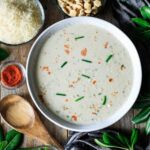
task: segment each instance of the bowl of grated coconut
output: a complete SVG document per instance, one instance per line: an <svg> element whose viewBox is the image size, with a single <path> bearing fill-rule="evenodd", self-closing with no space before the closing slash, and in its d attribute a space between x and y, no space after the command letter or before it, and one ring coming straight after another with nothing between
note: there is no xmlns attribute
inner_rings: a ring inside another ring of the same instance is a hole
<svg viewBox="0 0 150 150"><path fill-rule="evenodd" d="M41 3L37 0L4 0L0 1L0 43L6 44L9 45L18 45L26 43L30 41L40 32L42 27L43 27L45 19L45 15L44 10Z"/></svg>

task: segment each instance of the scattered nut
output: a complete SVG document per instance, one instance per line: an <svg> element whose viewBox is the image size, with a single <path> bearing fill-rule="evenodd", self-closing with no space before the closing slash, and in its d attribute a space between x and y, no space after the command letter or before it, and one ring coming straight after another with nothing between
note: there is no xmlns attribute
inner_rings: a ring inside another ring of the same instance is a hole
<svg viewBox="0 0 150 150"><path fill-rule="evenodd" d="M58 0L58 3L61 8L64 12L65 13L70 16L88 16L94 14L94 15L98 13L99 9L102 5L102 4L101 0Z"/></svg>

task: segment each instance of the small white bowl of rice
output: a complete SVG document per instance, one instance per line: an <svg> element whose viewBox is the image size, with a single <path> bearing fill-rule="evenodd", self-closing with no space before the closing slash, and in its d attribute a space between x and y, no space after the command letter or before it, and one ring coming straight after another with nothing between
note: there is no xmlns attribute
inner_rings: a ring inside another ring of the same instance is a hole
<svg viewBox="0 0 150 150"><path fill-rule="evenodd" d="M38 34L44 24L45 16L44 10L39 0L20 0L22 1L14 0L2 0L4 1L0 1L0 23L1 21L0 28L0 43L2 43L10 45L17 45L29 42L31 40Z"/></svg>

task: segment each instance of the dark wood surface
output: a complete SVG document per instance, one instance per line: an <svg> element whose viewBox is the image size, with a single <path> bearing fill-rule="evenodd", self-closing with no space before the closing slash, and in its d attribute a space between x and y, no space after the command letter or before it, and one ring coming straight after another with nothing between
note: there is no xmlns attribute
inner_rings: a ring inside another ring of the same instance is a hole
<svg viewBox="0 0 150 150"><path fill-rule="evenodd" d="M46 19L45 24L43 29L44 29L53 24L61 20L66 18L66 14L65 16L59 9L54 1L55 0L41 0L44 8L45 9ZM11 60L15 60L21 63L25 66L26 64L26 60L31 46L34 41L34 40L30 42L30 43L19 46L8 46L0 44L1 47L6 47L11 53L10 57L6 60L5 61ZM46 119L39 113L44 123L48 129L49 131L61 144L65 144L69 135L69 131L68 131L57 126L50 122ZM131 118L137 113L131 109L123 118L113 125L112 124L111 128L122 130L124 131L128 131L133 127L134 127L131 122ZM2 87L0 87L0 97L2 98L7 95L10 94L18 94L24 97L30 101L32 104L32 101L29 95L26 84L24 86L14 91L5 89ZM103 10L105 11L100 12L98 16L95 17L97 17L108 21L116 25L117 25L117 21L113 18L112 12L109 5L108 4L107 9ZM27 137L25 137L23 145L23 147L27 147L32 146L41 145L41 143L39 141L31 139ZM2 124L6 132L9 128L4 122L0 117L1 124ZM135 127L137 127L142 130L143 129L143 125L139 125Z"/></svg>

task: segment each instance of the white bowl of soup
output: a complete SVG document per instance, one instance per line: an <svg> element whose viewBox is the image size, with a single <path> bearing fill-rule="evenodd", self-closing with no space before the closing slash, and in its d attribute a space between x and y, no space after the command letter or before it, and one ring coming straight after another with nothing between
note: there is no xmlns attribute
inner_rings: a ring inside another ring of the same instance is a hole
<svg viewBox="0 0 150 150"><path fill-rule="evenodd" d="M105 128L116 122L126 114L133 105L136 100L140 90L142 77L140 60L136 49L131 41L123 32L113 25L103 20L90 17L76 17L63 20L47 28L37 39L34 43L30 51L27 62L27 83L30 94L35 104L42 114L50 121L63 128L79 132L92 131Z"/></svg>

